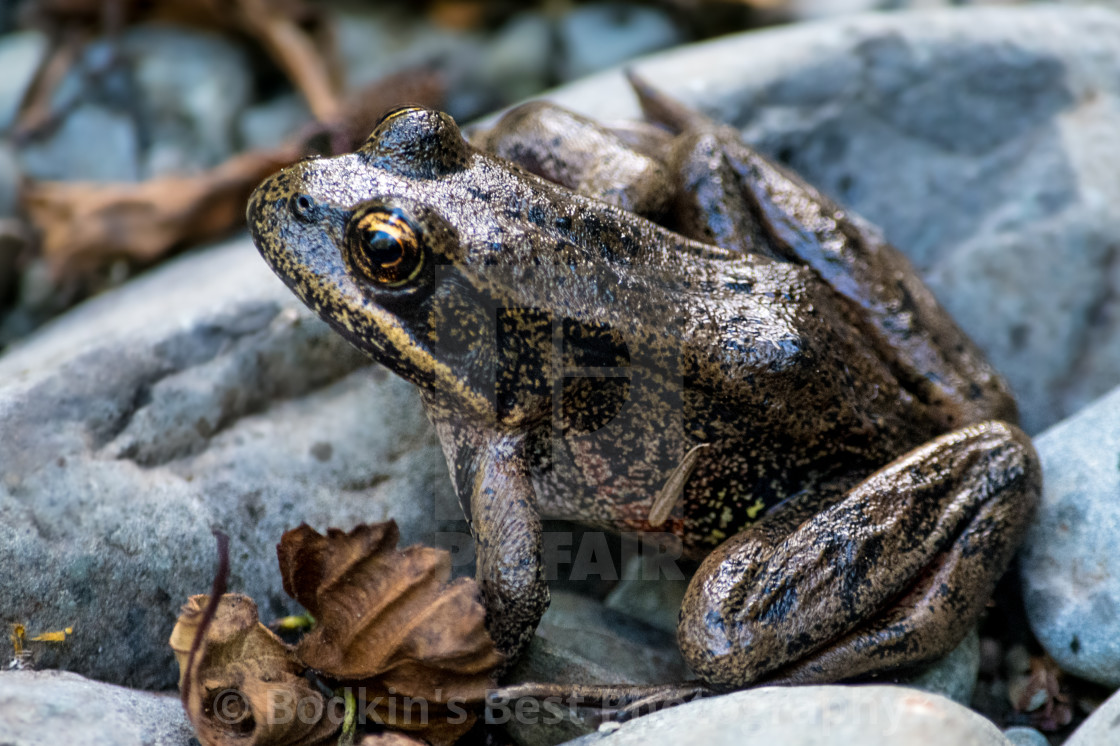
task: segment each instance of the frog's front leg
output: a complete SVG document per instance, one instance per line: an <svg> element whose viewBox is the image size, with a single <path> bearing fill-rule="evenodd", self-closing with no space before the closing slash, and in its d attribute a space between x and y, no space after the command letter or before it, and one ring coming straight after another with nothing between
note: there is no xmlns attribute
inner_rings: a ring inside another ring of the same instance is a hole
<svg viewBox="0 0 1120 746"><path fill-rule="evenodd" d="M541 523L536 498L525 467L521 443L518 439L492 438L474 448L466 447L452 458L456 485L467 513L476 547L476 575L487 611L487 628L500 651L507 656L507 665L515 661L531 640L539 620L549 605L549 593L543 568Z"/></svg>
<svg viewBox="0 0 1120 746"><path fill-rule="evenodd" d="M797 683L828 682L926 661L946 653L960 641L976 619L1016 549L1040 494L1041 476L1036 455L1025 433L1002 422L986 422L948 433L896 460L852 488L840 501L787 532L780 513L729 539L704 561L687 590L678 631L682 651L692 668L715 688L734 689L762 681Z"/></svg>

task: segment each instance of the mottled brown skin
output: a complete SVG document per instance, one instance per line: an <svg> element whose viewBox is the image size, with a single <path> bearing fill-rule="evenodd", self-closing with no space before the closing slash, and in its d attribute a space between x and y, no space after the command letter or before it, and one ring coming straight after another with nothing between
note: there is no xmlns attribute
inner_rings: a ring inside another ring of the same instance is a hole
<svg viewBox="0 0 1120 746"><path fill-rule="evenodd" d="M973 624L1021 537L1041 489L1038 464L1005 385L923 286L905 259L873 230L718 126L634 81L648 118L666 127L610 129L547 104L530 104L475 137L471 147L448 116L425 109L403 109L386 117L358 153L296 164L262 183L251 199L248 218L259 250L280 277L317 313L359 348L419 387L478 545L478 573L495 639L513 657L523 650L549 600L541 563L541 516L570 518L605 530L658 531L679 537L687 556L703 560L682 606L679 639L688 663L716 690L766 681L830 681L923 661L949 651ZM688 477L663 522L649 519L660 492L673 474ZM678 469L694 446L703 445L693 469Z"/></svg>

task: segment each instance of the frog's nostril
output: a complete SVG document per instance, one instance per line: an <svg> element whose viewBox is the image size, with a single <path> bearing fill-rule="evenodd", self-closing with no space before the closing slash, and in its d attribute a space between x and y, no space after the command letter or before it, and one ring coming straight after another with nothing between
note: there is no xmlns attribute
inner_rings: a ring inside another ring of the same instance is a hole
<svg viewBox="0 0 1120 746"><path fill-rule="evenodd" d="M306 223L315 222L320 216L319 204L312 198L305 194L296 194L291 197L290 203L290 209L295 218L300 221Z"/></svg>

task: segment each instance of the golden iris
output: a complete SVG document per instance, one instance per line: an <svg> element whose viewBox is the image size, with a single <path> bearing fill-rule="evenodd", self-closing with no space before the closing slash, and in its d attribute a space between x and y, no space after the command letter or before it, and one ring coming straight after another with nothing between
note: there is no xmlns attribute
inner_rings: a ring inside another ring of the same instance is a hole
<svg viewBox="0 0 1120 746"><path fill-rule="evenodd" d="M424 264L424 253L416 228L400 210L384 207L374 207L353 217L348 225L345 244L347 249L346 259L352 270L374 283L389 288L402 287L412 282L419 276Z"/></svg>

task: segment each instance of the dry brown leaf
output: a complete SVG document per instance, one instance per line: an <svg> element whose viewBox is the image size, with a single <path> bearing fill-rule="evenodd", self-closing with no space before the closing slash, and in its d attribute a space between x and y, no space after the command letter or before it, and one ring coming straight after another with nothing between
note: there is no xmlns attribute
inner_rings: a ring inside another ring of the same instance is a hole
<svg viewBox="0 0 1120 746"><path fill-rule="evenodd" d="M120 257L141 263L150 263L178 244L200 242L221 235L241 222L247 197L262 179L296 158L299 151L293 146L242 154L196 177L164 177L137 184L111 184L87 182L42 182L26 184L20 197L31 222L42 232L42 252L58 277L80 274Z"/></svg>
<svg viewBox="0 0 1120 746"><path fill-rule="evenodd" d="M1048 654L1039 656L1033 655L1026 660L1026 666L1009 672L1008 697L1017 711L1030 714L1032 725L1045 732L1053 732L1072 722L1073 712L1069 696L1063 689L1063 673L1057 663ZM1020 656L1011 655L1013 659Z"/></svg>
<svg viewBox="0 0 1120 746"><path fill-rule="evenodd" d="M180 667L180 691L188 684L186 677L190 670L189 699L184 705L200 742L206 746L270 746L323 743L334 735L341 723L340 712L324 712L328 704L302 675L305 667L294 655L291 649L259 622L256 604L249 597L238 594L224 594L196 652L194 666L189 665L189 658L208 599L207 595L192 596L182 609L169 641Z"/></svg>
<svg viewBox="0 0 1120 746"><path fill-rule="evenodd" d="M471 727L476 717L464 705L481 702L493 683L493 672L503 659L485 630L485 612L474 580L464 578L448 583L452 569L448 552L418 545L397 551L399 532L394 521L361 526L349 532L329 528L326 537L305 525L285 533L277 549L285 591L309 610L318 625L298 643L296 654L310 667L327 677L343 680L366 699L366 710L391 727L418 732L434 743L449 743Z"/></svg>

